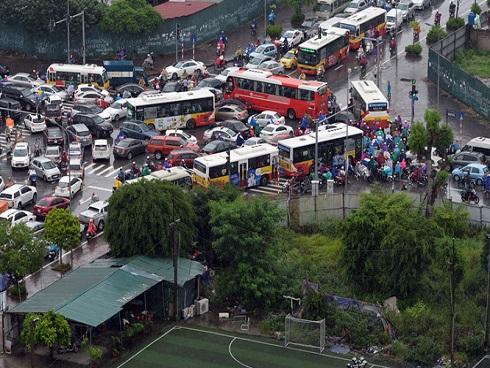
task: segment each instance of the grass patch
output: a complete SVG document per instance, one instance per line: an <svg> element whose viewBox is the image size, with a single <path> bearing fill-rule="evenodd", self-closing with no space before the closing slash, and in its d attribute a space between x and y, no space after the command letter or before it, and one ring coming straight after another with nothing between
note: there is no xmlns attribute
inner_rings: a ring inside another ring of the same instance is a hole
<svg viewBox="0 0 490 368"><path fill-rule="evenodd" d="M490 51L479 49L465 49L465 50L458 52L455 59L455 63L462 69L471 75L486 78L490 78Z"/></svg>

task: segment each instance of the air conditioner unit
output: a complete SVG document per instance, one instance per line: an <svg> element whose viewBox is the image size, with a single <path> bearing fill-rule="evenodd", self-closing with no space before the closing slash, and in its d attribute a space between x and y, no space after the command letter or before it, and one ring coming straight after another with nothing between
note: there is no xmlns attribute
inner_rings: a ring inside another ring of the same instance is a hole
<svg viewBox="0 0 490 368"><path fill-rule="evenodd" d="M208 312L209 310L209 301L207 298L203 298L205 299L198 300L196 304L196 309L195 311L197 315L202 315Z"/></svg>

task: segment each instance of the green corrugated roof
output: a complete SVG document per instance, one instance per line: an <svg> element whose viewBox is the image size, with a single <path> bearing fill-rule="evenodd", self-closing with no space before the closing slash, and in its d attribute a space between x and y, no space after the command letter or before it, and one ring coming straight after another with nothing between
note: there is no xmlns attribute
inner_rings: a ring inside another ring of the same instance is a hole
<svg viewBox="0 0 490 368"><path fill-rule="evenodd" d="M128 302L163 280L173 283L173 264L171 259L160 259L141 256L127 259L102 259L81 267L36 294L9 312L13 313L44 312L52 310L64 315L67 319L95 327L117 314L123 307ZM190 260L180 258L179 262L178 283L182 287L186 282L203 273L203 267L200 263Z"/></svg>

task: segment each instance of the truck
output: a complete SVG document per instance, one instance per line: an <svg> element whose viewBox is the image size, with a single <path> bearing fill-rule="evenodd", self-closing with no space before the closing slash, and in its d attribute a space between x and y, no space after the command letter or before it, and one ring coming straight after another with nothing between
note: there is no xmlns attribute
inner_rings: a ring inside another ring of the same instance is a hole
<svg viewBox="0 0 490 368"><path fill-rule="evenodd" d="M142 75L146 83L147 81L147 77L143 67L135 66L132 60L107 60L102 62L110 82L110 86L114 88L124 84L131 83L138 83Z"/></svg>
<svg viewBox="0 0 490 368"><path fill-rule="evenodd" d="M103 231L108 212L108 207L109 205L107 201L97 201L89 205L87 210L82 211L79 215L79 219L80 223L87 226L89 222L92 218L94 221L94 223L98 230L99 231Z"/></svg>

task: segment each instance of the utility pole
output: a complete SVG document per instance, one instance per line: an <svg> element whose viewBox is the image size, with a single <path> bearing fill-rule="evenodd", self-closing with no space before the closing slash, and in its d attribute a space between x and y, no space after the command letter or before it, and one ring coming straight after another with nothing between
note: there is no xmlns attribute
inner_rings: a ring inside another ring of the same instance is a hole
<svg viewBox="0 0 490 368"><path fill-rule="evenodd" d="M70 8L69 4L70 0L67 0L67 14L66 18L67 30L67 59L68 65L70 62L70 19Z"/></svg>
<svg viewBox="0 0 490 368"><path fill-rule="evenodd" d="M484 347L487 352L489 348L489 337L490 315L490 234L486 234L486 243L488 255L487 256L487 290L486 309L485 324Z"/></svg>
<svg viewBox="0 0 490 368"><path fill-rule="evenodd" d="M180 32L180 24L176 22L175 27L175 52L176 64L178 61L178 43Z"/></svg>
<svg viewBox="0 0 490 368"><path fill-rule="evenodd" d="M181 219L177 219L170 224L172 247L172 252L174 272L174 293L173 297L174 303L174 317L175 321L179 321L178 304L178 261L180 254L180 232L175 228L181 223Z"/></svg>
<svg viewBox="0 0 490 368"><path fill-rule="evenodd" d="M264 41L267 37L267 0L264 0Z"/></svg>
<svg viewBox="0 0 490 368"><path fill-rule="evenodd" d="M50 31L53 32L54 30L54 26L60 23L67 22L67 63L70 63L70 24L71 20L77 17L82 16L82 59L84 65L86 62L86 51L85 28L85 12L83 9L80 13L70 16L69 0L67 0L67 14L65 19L62 19L55 22L50 21L49 26Z"/></svg>

